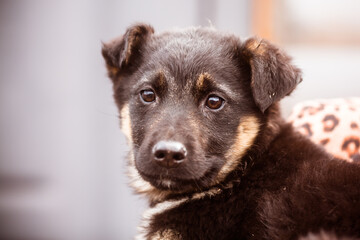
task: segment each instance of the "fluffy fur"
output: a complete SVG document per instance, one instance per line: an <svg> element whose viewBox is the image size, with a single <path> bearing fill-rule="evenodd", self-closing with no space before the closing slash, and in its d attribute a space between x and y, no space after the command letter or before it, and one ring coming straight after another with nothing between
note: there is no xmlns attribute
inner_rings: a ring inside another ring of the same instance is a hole
<svg viewBox="0 0 360 240"><path fill-rule="evenodd" d="M138 24L128 28L124 35L103 46L102 52L114 87L114 97L119 109L123 129L131 146L129 157L129 174L136 191L149 196L150 208L145 214L138 239L269 239L273 240L300 239L356 239L360 237L360 165L352 164L332 157L321 148L294 131L291 125L285 123L279 115L278 101L291 93L301 80L301 71L291 64L290 58L275 46L264 40L252 38L244 42L234 35L220 33L210 28L192 28L155 34L151 25Z"/></svg>

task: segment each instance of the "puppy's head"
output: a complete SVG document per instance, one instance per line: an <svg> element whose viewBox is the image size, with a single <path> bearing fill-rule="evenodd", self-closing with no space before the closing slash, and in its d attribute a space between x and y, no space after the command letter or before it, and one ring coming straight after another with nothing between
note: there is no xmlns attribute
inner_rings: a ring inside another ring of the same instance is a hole
<svg viewBox="0 0 360 240"><path fill-rule="evenodd" d="M151 26L140 24L129 28L124 35L103 46L102 52L114 87L114 97L119 108L122 128L131 144L130 171L139 191L152 192L180 191L179 192L199 190L220 182L241 163L241 159L251 147L262 130L265 123L264 116L271 105L290 93L300 81L300 71L290 64L290 58L268 42L255 39L250 39L243 43L235 36L222 34L208 28L192 28L184 30L155 34Z"/></svg>

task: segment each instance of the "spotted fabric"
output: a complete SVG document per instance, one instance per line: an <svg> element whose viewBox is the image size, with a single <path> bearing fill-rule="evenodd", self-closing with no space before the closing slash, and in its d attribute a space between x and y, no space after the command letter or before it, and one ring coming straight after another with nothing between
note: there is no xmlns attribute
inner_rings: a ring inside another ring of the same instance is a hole
<svg viewBox="0 0 360 240"><path fill-rule="evenodd" d="M325 149L337 157L352 162L360 162L360 98L351 98L349 99L334 99L309 101L297 104L294 108L288 120L288 121L292 123L296 130L308 137L316 143L323 145Z"/></svg>

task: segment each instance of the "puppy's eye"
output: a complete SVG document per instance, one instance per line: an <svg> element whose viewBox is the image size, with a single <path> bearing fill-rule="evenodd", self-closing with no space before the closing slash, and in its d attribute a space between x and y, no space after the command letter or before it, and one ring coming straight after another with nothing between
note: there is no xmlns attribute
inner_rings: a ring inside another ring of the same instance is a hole
<svg viewBox="0 0 360 240"><path fill-rule="evenodd" d="M156 97L154 91L150 90L144 90L140 92L141 99L145 102L150 103L155 101Z"/></svg>
<svg viewBox="0 0 360 240"><path fill-rule="evenodd" d="M220 97L215 95L210 95L206 101L206 106L211 109L214 110L220 109L223 105L225 100Z"/></svg>

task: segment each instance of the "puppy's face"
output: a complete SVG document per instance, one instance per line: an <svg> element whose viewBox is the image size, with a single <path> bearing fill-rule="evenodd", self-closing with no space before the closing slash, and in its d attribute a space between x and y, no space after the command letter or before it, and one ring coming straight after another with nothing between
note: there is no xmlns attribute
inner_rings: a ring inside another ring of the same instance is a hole
<svg viewBox="0 0 360 240"><path fill-rule="evenodd" d="M254 114L256 107L252 100L246 81L249 77L247 72L239 67L231 56L227 56L229 49L221 46L218 39L198 39L199 35L189 36L178 35L176 40L159 38L147 47L152 50L146 53L147 62L141 66L128 81L132 83L127 90L128 96L125 103L128 107L130 119L135 165L141 176L147 181L158 188L169 188L179 190L190 188L207 186L214 181L227 160L228 151L234 151L231 146L237 141L237 134L240 122L247 121L256 121ZM258 130L255 122L243 127L250 129L240 137L252 142ZM124 92L119 91L115 93L123 96Z"/></svg>
<svg viewBox="0 0 360 240"><path fill-rule="evenodd" d="M234 36L220 34L210 29L192 29L155 35L152 28L146 25L138 25L128 29L125 35L104 46L103 52L111 78L114 84L114 96L120 111L123 129L132 145L130 168L136 168L137 174L154 188L162 190L185 191L200 190L221 181L241 163L241 158L253 144L260 130L261 115L270 105L292 91L299 81L297 69L287 63L285 71L277 68L269 74L264 66L264 58L281 60L286 63L290 60L267 42L262 47L259 41L252 39L243 44ZM265 81L268 86L259 80L256 71L263 71L262 78L270 78ZM289 77L283 83L282 77ZM276 87L276 81L281 82ZM261 90L255 89L261 85Z"/></svg>

